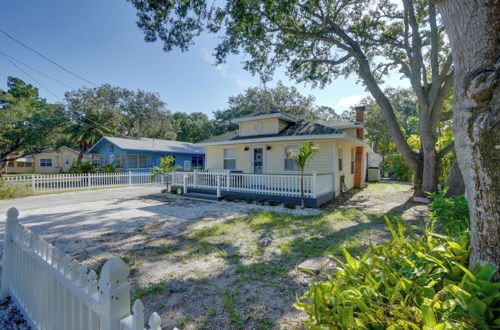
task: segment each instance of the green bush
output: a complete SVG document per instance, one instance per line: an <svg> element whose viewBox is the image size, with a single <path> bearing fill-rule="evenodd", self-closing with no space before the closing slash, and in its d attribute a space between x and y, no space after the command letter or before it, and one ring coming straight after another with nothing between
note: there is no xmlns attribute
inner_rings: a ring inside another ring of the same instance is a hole
<svg viewBox="0 0 500 330"><path fill-rule="evenodd" d="M104 173L118 173L121 171L113 164L105 164L107 165L102 165L101 168Z"/></svg>
<svg viewBox="0 0 500 330"><path fill-rule="evenodd" d="M30 186L25 184L19 183L6 183L4 179L0 179L0 199L7 199L23 197L28 196L33 194L33 192Z"/></svg>
<svg viewBox="0 0 500 330"><path fill-rule="evenodd" d="M279 201L276 201L272 200L267 203L271 206L277 206L281 204Z"/></svg>
<svg viewBox="0 0 500 330"><path fill-rule="evenodd" d="M468 328L479 329L498 328L500 324L500 283L491 282L497 270L491 265L479 267L474 271L468 270L469 238L467 233L462 233L454 238L427 232L424 237L418 237L414 240L404 235L403 226L398 222L398 230L394 229L392 223L386 220L393 237L391 241L372 248L358 259L354 258L344 249L345 262L337 259L340 266L327 281L311 284L309 289L294 305L307 313L309 317L305 324L310 329L354 329L358 328L375 329L463 329Z"/></svg>
<svg viewBox="0 0 500 330"><path fill-rule="evenodd" d="M381 167L392 174L392 178L396 180L403 181L410 181L413 176L413 172L409 165L405 162L401 155L395 155L391 156L388 156L381 165Z"/></svg>
<svg viewBox="0 0 500 330"><path fill-rule="evenodd" d="M438 192L429 194L432 200L431 204L429 206L431 211L430 218L436 221L438 225L442 225L447 233L453 234L454 233L459 233L470 229L470 224L468 204L467 199L462 195L459 196L446 198L445 195L449 187L446 188Z"/></svg>
<svg viewBox="0 0 500 330"><path fill-rule="evenodd" d="M81 174L86 173L96 173L97 171L97 166L91 162L85 161L83 162L77 162L73 163L70 169L70 172L75 173Z"/></svg>
<svg viewBox="0 0 500 330"><path fill-rule="evenodd" d="M289 203L285 203L284 206L286 208L290 209L294 209L296 208L296 204L295 203L287 202Z"/></svg>

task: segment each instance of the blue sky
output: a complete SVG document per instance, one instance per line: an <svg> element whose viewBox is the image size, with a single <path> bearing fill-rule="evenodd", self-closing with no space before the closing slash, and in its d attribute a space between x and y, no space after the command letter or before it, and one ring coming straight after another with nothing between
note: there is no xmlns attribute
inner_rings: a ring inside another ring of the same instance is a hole
<svg viewBox="0 0 500 330"><path fill-rule="evenodd" d="M228 96L239 94L247 87L260 84L258 79L242 69L241 57L231 57L227 64L219 67L212 66L211 52L217 41L214 35L201 36L188 52L173 51L169 53L163 53L161 43L145 43L142 33L136 25L135 11L131 4L123 0L87 0L83 1L53 0L13 0L0 2L0 28L51 59L98 85L106 83L131 89L140 89L159 93L170 110L189 112L200 111L209 114L214 110L226 108ZM7 75L16 76L39 87L41 95L51 101L62 99L65 91L81 87L86 84L0 34L0 51L5 53L62 82L67 86L61 85L19 64L29 74L51 91L47 91L0 55L0 88L4 89ZM338 79L324 89L315 89L290 81L286 76L278 73L275 80L281 79L286 85L295 85L302 93L315 95L318 104L333 107L339 112L356 103L366 92L353 75L348 79ZM393 77L387 82L393 86L402 84L398 77ZM275 82L267 84L273 88Z"/></svg>

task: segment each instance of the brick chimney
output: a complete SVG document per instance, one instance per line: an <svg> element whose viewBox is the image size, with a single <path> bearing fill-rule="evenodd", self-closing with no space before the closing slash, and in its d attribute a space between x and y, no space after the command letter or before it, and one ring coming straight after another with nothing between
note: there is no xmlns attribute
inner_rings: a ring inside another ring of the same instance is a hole
<svg viewBox="0 0 500 330"><path fill-rule="evenodd" d="M354 108L355 110L355 118L356 122L364 123L364 114L366 107L364 106L358 106ZM364 137L364 128L362 127L356 129L356 137L359 139L363 139Z"/></svg>

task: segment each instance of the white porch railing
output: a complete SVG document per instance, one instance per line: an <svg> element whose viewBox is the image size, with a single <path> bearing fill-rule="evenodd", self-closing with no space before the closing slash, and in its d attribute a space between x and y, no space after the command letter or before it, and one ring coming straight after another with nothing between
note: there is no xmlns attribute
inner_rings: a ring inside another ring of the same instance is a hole
<svg viewBox="0 0 500 330"><path fill-rule="evenodd" d="M10 296L33 329L64 330L144 330L144 316L142 303L137 299L132 308L134 314L130 315L130 285L127 280L129 268L119 257L112 257L103 265L99 280L93 270L89 271L82 265L20 224L18 220L18 210L12 207L7 213L4 248L4 256L0 294L2 298ZM148 330L159 330L161 319L157 313L153 313L149 319Z"/></svg>
<svg viewBox="0 0 500 330"><path fill-rule="evenodd" d="M151 172L121 172L119 173L100 173L74 174L26 175L6 176L2 178L6 183L11 184L23 185L31 188L35 192L48 192L69 190L86 189L101 187L108 187L127 185L139 185L159 183L164 183L166 179L162 176L158 176L151 180Z"/></svg>
<svg viewBox="0 0 500 330"><path fill-rule="evenodd" d="M219 197L223 191L230 192L241 192L255 194L259 194L294 197L300 197L301 193L301 175L248 174L224 172L224 173L202 171L204 172L195 171L193 172L175 172L173 175L172 184L184 187L185 192L190 188L198 188L217 191ZM308 198L315 198L321 194L333 191L333 174L314 174L304 176L304 196Z"/></svg>

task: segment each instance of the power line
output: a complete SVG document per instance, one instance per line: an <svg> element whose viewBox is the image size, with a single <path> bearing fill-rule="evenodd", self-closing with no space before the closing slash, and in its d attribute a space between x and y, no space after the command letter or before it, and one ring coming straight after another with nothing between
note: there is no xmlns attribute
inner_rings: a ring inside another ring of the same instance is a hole
<svg viewBox="0 0 500 330"><path fill-rule="evenodd" d="M49 92L53 95L58 99L60 99L58 95L57 95L48 88L46 87L40 82L35 78L29 74L20 67L13 61L2 53L0 55L1 55L8 61L22 72L27 76L33 80L37 83L43 88Z"/></svg>
<svg viewBox="0 0 500 330"><path fill-rule="evenodd" d="M19 41L0 28L0 32L1 32L10 39L14 41L24 47L38 55L57 66L68 73L82 80L95 87L99 87L97 85L84 78L77 74L65 68L59 64L30 47L20 41Z"/></svg>
<svg viewBox="0 0 500 330"><path fill-rule="evenodd" d="M20 60L0 50L0 55L1 53L4 57L6 56L19 63L40 74L57 83L63 86L71 89L75 89L75 88L56 79L34 68Z"/></svg>

